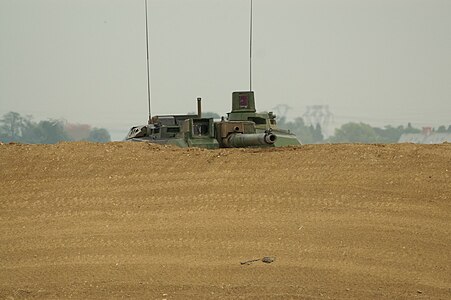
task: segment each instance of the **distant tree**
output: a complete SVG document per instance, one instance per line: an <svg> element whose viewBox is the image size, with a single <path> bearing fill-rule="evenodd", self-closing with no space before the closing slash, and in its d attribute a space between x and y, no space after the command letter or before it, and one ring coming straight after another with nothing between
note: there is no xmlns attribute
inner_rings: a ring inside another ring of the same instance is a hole
<svg viewBox="0 0 451 300"><path fill-rule="evenodd" d="M64 127L65 130L70 139L74 141L81 141L104 142L110 142L111 138L109 133L106 129L102 128L91 128L91 126L87 124L80 124L66 123Z"/></svg>
<svg viewBox="0 0 451 300"><path fill-rule="evenodd" d="M451 133L451 125L449 125L447 131L449 133Z"/></svg>
<svg viewBox="0 0 451 300"><path fill-rule="evenodd" d="M0 135L5 142L12 142L10 141L20 142L22 139L22 133L24 130L27 123L25 118L22 117L19 113L15 112L9 112L4 115L0 121Z"/></svg>
<svg viewBox="0 0 451 300"><path fill-rule="evenodd" d="M442 125L438 127L436 131L436 132L441 133L446 133L447 131L446 127L443 125Z"/></svg>
<svg viewBox="0 0 451 300"><path fill-rule="evenodd" d="M363 123L358 123L350 122L343 125L335 130L335 135L330 138L330 141L336 143L378 143L378 136L374 130L370 125Z"/></svg>
<svg viewBox="0 0 451 300"><path fill-rule="evenodd" d="M220 119L221 117L220 115L214 112L202 112L202 116L203 118L207 118ZM187 114L192 115L197 115L197 112L190 112Z"/></svg>
<svg viewBox="0 0 451 300"><path fill-rule="evenodd" d="M64 129L64 122L60 120L46 120L44 121L40 121L34 129L36 138L32 143L47 144L54 144L63 141L70 141L70 138Z"/></svg>
<svg viewBox="0 0 451 300"><path fill-rule="evenodd" d="M221 117L220 115L214 112L204 112L203 114L202 112L202 116L203 118L207 118L220 119Z"/></svg>
<svg viewBox="0 0 451 300"><path fill-rule="evenodd" d="M66 123L64 127L65 130L68 135L71 139L72 140L77 141L86 140L89 138L91 131L91 126L86 124L80 124Z"/></svg>
<svg viewBox="0 0 451 300"><path fill-rule="evenodd" d="M88 141L95 142L105 143L111 141L111 138L109 133L106 129L102 128L93 128L90 132L89 136L87 139Z"/></svg>
<svg viewBox="0 0 451 300"><path fill-rule="evenodd" d="M322 134L322 130L320 124L316 124L316 125L313 131L313 137L316 143L317 142L322 142L324 139L324 135Z"/></svg>
<svg viewBox="0 0 451 300"><path fill-rule="evenodd" d="M112 140L109 133L105 128L97 128L91 129L91 125L81 124L69 124L62 120L47 120L37 123L33 121L31 116L22 117L18 112L9 112L0 119L0 141L5 142L17 142L35 144L52 144L63 141L81 140L85 140L97 142L108 142Z"/></svg>
<svg viewBox="0 0 451 300"><path fill-rule="evenodd" d="M375 132L377 136L377 142L380 143L396 143L400 140L399 139L404 132L405 130L403 126L394 127L390 125L386 125L383 129L375 127L372 128Z"/></svg>
<svg viewBox="0 0 451 300"><path fill-rule="evenodd" d="M303 118L299 117L296 118L292 121L287 122L285 117L281 117L278 121L277 119L278 127L289 130L295 134L299 138L303 144L308 144L319 143L323 142L324 137L323 137L321 128L319 124L315 127L313 125L307 126L304 121Z"/></svg>
<svg viewBox="0 0 451 300"><path fill-rule="evenodd" d="M25 125L22 131L22 138L21 142L26 143L34 144L41 143L42 137L42 130L38 125L36 122L32 121L32 117L30 115L25 121Z"/></svg>
<svg viewBox="0 0 451 300"><path fill-rule="evenodd" d="M413 127L411 123L409 122L406 129L405 129L403 133L421 133L421 130Z"/></svg>
<svg viewBox="0 0 451 300"><path fill-rule="evenodd" d="M402 134L407 133L419 133L422 131L414 127L409 122L406 128L403 126L393 127L395 126L388 125L383 128L373 127L367 124L363 123L347 123L340 128L336 130L334 136L330 137L328 141L338 143L352 143L356 142L363 143L394 143L398 142Z"/></svg>

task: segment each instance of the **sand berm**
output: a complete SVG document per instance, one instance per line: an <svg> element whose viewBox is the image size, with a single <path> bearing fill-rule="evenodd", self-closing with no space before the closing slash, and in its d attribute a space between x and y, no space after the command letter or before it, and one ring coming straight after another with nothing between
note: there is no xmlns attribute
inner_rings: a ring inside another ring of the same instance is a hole
<svg viewBox="0 0 451 300"><path fill-rule="evenodd" d="M139 143L64 143L52 145L0 144L0 299L112 299L117 298L174 299L451 299L451 144L433 145L396 144L392 145L311 145L274 149L222 149L216 150L184 149ZM247 264L240 263L266 256L276 257L273 263L258 261Z"/></svg>

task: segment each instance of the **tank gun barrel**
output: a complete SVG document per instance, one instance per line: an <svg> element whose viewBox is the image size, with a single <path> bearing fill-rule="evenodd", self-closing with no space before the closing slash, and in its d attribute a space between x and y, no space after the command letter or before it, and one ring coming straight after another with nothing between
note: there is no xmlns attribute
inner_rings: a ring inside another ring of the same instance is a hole
<svg viewBox="0 0 451 300"><path fill-rule="evenodd" d="M236 133L232 133L228 137L224 139L224 144L228 147L234 148L247 147L266 145L271 145L275 143L277 139L276 135L272 133L248 134Z"/></svg>

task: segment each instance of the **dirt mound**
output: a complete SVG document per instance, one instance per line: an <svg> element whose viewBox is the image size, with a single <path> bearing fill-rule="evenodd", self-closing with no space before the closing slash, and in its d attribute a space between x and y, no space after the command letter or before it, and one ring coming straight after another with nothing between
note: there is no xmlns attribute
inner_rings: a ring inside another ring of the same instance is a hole
<svg viewBox="0 0 451 300"><path fill-rule="evenodd" d="M0 144L0 298L112 298L127 297L151 299L236 298L328 298L389 299L400 298L451 299L451 145L321 145L274 149L237 149L223 150L182 149L139 143L63 143L55 145ZM265 263L264 257L275 258Z"/></svg>

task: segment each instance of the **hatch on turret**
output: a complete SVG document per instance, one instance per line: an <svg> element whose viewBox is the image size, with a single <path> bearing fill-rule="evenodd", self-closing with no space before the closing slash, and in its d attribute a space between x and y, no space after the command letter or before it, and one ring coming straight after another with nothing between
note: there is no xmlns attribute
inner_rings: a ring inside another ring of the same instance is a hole
<svg viewBox="0 0 451 300"><path fill-rule="evenodd" d="M232 97L232 109L231 113L235 113L246 112L254 113L256 112L255 105L254 92L252 91L244 91L240 92L233 92Z"/></svg>

